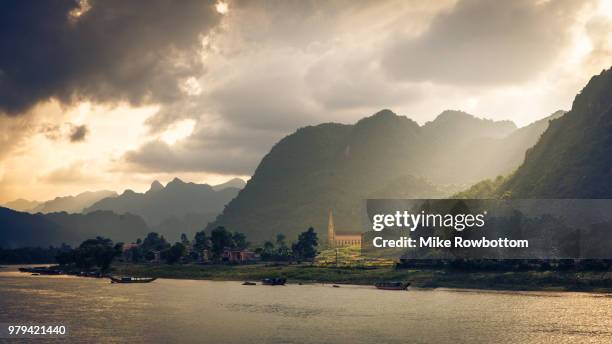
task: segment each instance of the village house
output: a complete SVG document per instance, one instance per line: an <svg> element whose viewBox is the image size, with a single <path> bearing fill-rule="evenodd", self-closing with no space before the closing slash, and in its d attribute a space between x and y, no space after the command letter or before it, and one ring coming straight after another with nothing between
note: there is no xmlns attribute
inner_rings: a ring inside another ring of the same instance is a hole
<svg viewBox="0 0 612 344"><path fill-rule="evenodd" d="M240 250L228 248L225 248L222 253L221 258L222 262L235 263L239 263L237 264L252 262L256 261L258 257L255 252L247 250Z"/></svg>

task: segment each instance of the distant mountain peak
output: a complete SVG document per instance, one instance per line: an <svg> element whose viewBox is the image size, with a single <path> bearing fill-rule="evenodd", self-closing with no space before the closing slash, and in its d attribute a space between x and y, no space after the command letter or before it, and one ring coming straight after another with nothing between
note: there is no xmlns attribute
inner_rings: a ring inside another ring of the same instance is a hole
<svg viewBox="0 0 612 344"><path fill-rule="evenodd" d="M79 213L86 207L87 207L101 199L108 197L116 196L116 192L105 190L101 190L99 191L88 191L82 192L76 195L59 196L45 202L30 201L24 200L18 200L7 203L8 207L15 210L33 213L49 213L56 212Z"/></svg>
<svg viewBox="0 0 612 344"><path fill-rule="evenodd" d="M437 116L431 123L450 122L465 122L469 121L474 122L485 122L508 126L516 130L516 126L513 121L507 120L501 120L497 121L490 119L485 118L481 118L466 112L459 110L445 110Z"/></svg>
<svg viewBox="0 0 612 344"><path fill-rule="evenodd" d="M447 109L442 112L436 117L434 121L438 121L456 119L464 118L465 119L478 119L477 117L464 111Z"/></svg>
<svg viewBox="0 0 612 344"><path fill-rule="evenodd" d="M399 116L389 109L383 109L369 117L380 117L387 116L395 117Z"/></svg>
<svg viewBox="0 0 612 344"><path fill-rule="evenodd" d="M483 137L501 138L509 134L517 129L516 124L509 120L495 120L478 117L463 111L453 110L446 110L441 113L432 121L425 123L423 127L426 130L432 130L436 132L446 131L448 134L453 133L462 132L464 137L469 135L468 131L475 133Z"/></svg>
<svg viewBox="0 0 612 344"><path fill-rule="evenodd" d="M5 203L4 206L11 209L18 211L30 211L32 210L41 204L41 202L36 201L32 201L21 198Z"/></svg>
<svg viewBox="0 0 612 344"><path fill-rule="evenodd" d="M153 182L149 191L142 193L136 193L128 189L121 196L103 199L93 204L83 211L89 213L100 211L111 211L120 215L129 213L140 216L152 227L151 229L168 236L178 238L179 234L183 232L192 235L196 230L200 230L217 216L231 199L235 197L239 190L235 188L226 188L221 192L215 192L210 185L187 182L175 178L163 187L157 182Z"/></svg>
<svg viewBox="0 0 612 344"><path fill-rule="evenodd" d="M363 131L367 132L371 130L389 130L393 129L408 130L418 130L419 124L412 119L405 116L398 115L392 111L387 109L384 109L372 115L361 119L354 124L354 132L359 132Z"/></svg>
<svg viewBox="0 0 612 344"><path fill-rule="evenodd" d="M215 191L219 191L229 187L241 189L246 185L245 181L239 178L233 178L223 183L216 185L212 186Z"/></svg>
<svg viewBox="0 0 612 344"><path fill-rule="evenodd" d="M370 116L363 118L356 123L357 125L369 122L385 121L394 120L400 117L395 113L392 111L388 109L384 109Z"/></svg>
<svg viewBox="0 0 612 344"><path fill-rule="evenodd" d="M149 192L155 192L163 190L164 187L163 186L158 180L155 180L151 185L148 191Z"/></svg>
<svg viewBox="0 0 612 344"><path fill-rule="evenodd" d="M181 178L176 177L165 186L173 185L177 185L184 184L186 183L180 179Z"/></svg>

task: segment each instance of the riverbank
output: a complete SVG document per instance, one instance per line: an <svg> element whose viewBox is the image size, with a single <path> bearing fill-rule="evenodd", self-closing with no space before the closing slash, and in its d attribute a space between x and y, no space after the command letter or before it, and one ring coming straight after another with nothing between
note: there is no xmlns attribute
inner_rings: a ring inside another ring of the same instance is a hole
<svg viewBox="0 0 612 344"><path fill-rule="evenodd" d="M320 267L303 264L278 266L262 264L229 266L225 265L157 265L115 264L112 273L119 275L126 275L181 279L197 279L227 281L258 281L266 277L284 277L291 283L323 283L371 285L379 281L399 280L410 281L413 286L423 288L450 288L533 291L583 291L612 293L612 272L561 272L543 271L491 272L471 272L440 270L395 269L391 267L382 267L373 269Z"/></svg>

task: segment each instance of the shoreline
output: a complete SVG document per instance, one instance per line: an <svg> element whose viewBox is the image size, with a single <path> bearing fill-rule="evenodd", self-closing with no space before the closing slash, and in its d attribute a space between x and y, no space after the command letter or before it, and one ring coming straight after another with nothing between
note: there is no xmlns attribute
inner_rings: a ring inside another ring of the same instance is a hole
<svg viewBox="0 0 612 344"><path fill-rule="evenodd" d="M224 281L254 281L258 282L267 277L285 277L289 283L319 283L330 284L371 285L380 281L398 280L411 282L411 286L422 289L448 288L470 290L517 291L582 292L612 294L612 272L559 272L547 271L471 272L442 270L394 269L390 266L373 269L322 267L307 265L285 265L277 266L260 264L227 266L223 265L154 265L115 264L112 270L112 274L177 279Z"/></svg>

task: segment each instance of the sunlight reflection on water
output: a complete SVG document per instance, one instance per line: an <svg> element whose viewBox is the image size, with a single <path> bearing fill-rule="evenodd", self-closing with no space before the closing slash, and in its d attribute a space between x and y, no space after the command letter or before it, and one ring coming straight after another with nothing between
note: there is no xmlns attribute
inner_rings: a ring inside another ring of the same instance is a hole
<svg viewBox="0 0 612 344"><path fill-rule="evenodd" d="M544 342L565 343L587 342L594 343L612 343L612 298L607 295L578 293L458 291L454 290L410 290L406 292L382 291L369 287L351 286L333 288L329 285L243 286L238 282L219 282L160 279L150 284L124 285L109 284L108 280L71 277L34 276L0 271L0 322L17 321L67 324L70 329L69 341L77 343L107 343L117 342L150 343L178 342L185 343L349 343L540 343Z"/></svg>

